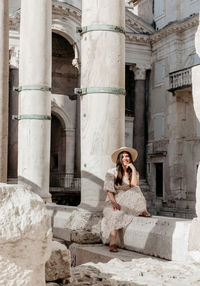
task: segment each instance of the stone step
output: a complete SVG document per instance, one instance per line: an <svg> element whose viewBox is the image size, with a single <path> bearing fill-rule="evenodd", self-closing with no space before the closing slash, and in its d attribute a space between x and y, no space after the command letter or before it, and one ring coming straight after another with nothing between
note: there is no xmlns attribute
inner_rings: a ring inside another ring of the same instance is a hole
<svg viewBox="0 0 200 286"><path fill-rule="evenodd" d="M89 245L77 244L73 243L69 248L71 252L72 262L72 266L76 266L90 262L97 263L99 262L106 263L112 259L116 258L121 260L122 261L131 261L132 259L136 259L149 257L151 256L144 255L136 252L123 249L119 248L119 252L115 253L109 251L109 247L102 244L93 244Z"/></svg>

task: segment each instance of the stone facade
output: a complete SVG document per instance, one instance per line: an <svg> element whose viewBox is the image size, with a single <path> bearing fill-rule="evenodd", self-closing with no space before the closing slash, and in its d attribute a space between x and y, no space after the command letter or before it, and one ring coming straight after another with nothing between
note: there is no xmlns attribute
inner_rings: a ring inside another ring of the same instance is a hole
<svg viewBox="0 0 200 286"><path fill-rule="evenodd" d="M125 137L127 145L139 148L140 161L136 162L136 166L140 171L143 189L147 198L152 213L163 215L190 218L195 217L195 200L196 174L199 161L200 126L194 112L192 87L191 68L200 63L200 59L195 50L195 35L199 22L199 0L184 1L152 0L143 0L141 1L126 1L125 16L126 41L125 48L126 76L126 86L127 94L126 98ZM53 61L52 80L52 113L53 117L51 135L51 167L50 186L53 192L80 191L80 118L80 96L74 96L73 89L80 86L81 64L81 36L76 31L76 27L81 25L81 16L82 12L81 1L75 0L68 0L64 1L53 1L52 18L53 44L52 57ZM10 181L17 178L17 122L11 120L11 115L17 113L17 93L11 88L18 83L19 45L20 1L11 1L10 10L10 104L8 156L8 177Z"/></svg>

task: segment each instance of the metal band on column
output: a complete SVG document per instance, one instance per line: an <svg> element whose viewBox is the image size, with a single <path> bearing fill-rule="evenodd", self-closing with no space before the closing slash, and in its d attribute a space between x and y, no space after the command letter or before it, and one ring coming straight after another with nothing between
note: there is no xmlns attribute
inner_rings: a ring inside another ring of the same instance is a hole
<svg viewBox="0 0 200 286"><path fill-rule="evenodd" d="M126 95L126 90L121 88L107 87L91 87L89 88L75 88L74 93L78 95L93 94L98 93L115 94Z"/></svg>
<svg viewBox="0 0 200 286"><path fill-rule="evenodd" d="M94 25L79 27L77 27L77 33L78 31L81 35L88 32L95 31L107 31L116 32L120 33L125 34L125 29L122 27L113 25L109 25L97 24L98 25Z"/></svg>
<svg viewBox="0 0 200 286"><path fill-rule="evenodd" d="M26 90L32 90L47 91L51 91L51 87L40 85L23 85L25 86L14 87L13 90L19 92Z"/></svg>
<svg viewBox="0 0 200 286"><path fill-rule="evenodd" d="M13 115L12 118L13 119L19 120L28 119L45 120L51 120L51 116L47 115L43 115L29 114L26 114L22 115Z"/></svg>

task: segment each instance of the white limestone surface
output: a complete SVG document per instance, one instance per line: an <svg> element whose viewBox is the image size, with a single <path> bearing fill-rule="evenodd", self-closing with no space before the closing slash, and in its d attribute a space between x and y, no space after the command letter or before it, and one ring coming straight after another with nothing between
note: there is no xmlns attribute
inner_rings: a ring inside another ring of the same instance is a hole
<svg viewBox="0 0 200 286"><path fill-rule="evenodd" d="M50 257L45 266L46 277L46 281L55 281L60 280L69 281L71 276L71 256L70 252L65 245L62 244L56 241L52 241L52 252Z"/></svg>
<svg viewBox="0 0 200 286"><path fill-rule="evenodd" d="M45 275L44 266L50 255L51 251L51 244L52 236L50 219L45 206L41 198L28 190L24 186L18 185L14 185L0 184L0 286L45 286Z"/></svg>
<svg viewBox="0 0 200 286"><path fill-rule="evenodd" d="M51 88L51 74L52 48L51 39L52 33L51 29L52 19L52 1L48 0L21 0L20 36L20 53L19 76L19 84L23 89L19 95L19 115L32 116L51 116L51 93L47 90L38 90L38 88L46 87ZM19 182L31 186L34 191L38 194L46 201L51 202L51 197L49 190L49 177L50 155L50 120L40 119L24 119L19 121L18 130L18 176Z"/></svg>
<svg viewBox="0 0 200 286"><path fill-rule="evenodd" d="M124 146L125 120L125 95L112 93L100 93L86 94L82 96L80 101L81 109L81 207L93 211L102 209L105 198L105 194L102 191L105 174L108 168L112 167L110 156L115 149ZM107 88L119 88L124 89L125 85L125 34L114 31L110 31L102 30L100 26L98 30L91 31L83 34L81 41L81 88ZM124 28L125 24L125 4L124 0L104 0L100 1L88 0L82 0L82 26L111 25L115 25Z"/></svg>
<svg viewBox="0 0 200 286"><path fill-rule="evenodd" d="M162 258L175 261L187 261L188 257L188 240L191 223L191 220L167 217L162 217L154 216L150 218L142 217L135 217L132 221L126 228L123 233L119 231L118 241L118 245L120 245L126 249L138 252L144 254ZM102 239L103 243L108 243L103 236ZM104 218L102 221L102 229L104 226Z"/></svg>
<svg viewBox="0 0 200 286"><path fill-rule="evenodd" d="M200 264L196 263L188 263L167 261L159 260L146 257L147 258L138 258L131 261L126 262L122 262L121 260L116 258L111 260L107 263L100 263L96 264L92 263L88 263L83 265L90 265L100 270L101 273L110 274L110 279L118 281L123 281L124 285L128 285L129 282L138 283L135 285L148 286L153 286L157 285L162 286L200 286Z"/></svg>

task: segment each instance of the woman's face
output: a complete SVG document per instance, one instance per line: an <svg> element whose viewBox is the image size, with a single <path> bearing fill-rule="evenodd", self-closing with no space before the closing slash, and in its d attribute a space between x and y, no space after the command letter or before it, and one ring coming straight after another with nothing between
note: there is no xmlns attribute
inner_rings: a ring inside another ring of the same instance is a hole
<svg viewBox="0 0 200 286"><path fill-rule="evenodd" d="M122 164L123 165L121 166L126 167L130 164L131 160L129 154L125 152L123 152L122 155L122 160L121 158Z"/></svg>

